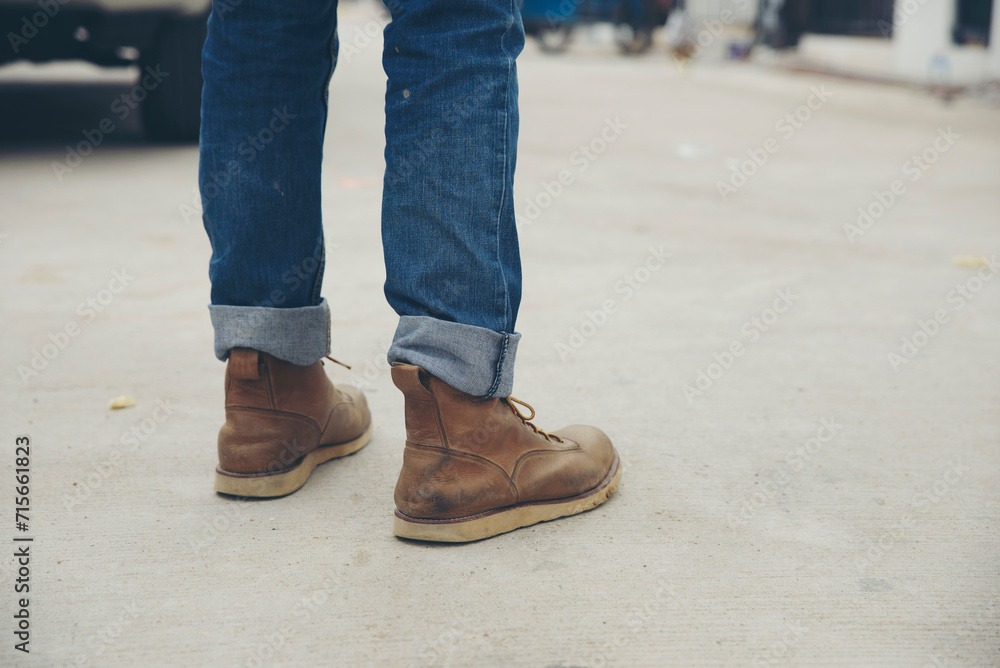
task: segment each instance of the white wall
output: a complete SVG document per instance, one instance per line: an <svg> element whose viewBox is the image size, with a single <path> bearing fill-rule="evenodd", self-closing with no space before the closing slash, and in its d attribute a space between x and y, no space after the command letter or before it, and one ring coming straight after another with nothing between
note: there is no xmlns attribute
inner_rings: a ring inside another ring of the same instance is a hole
<svg viewBox="0 0 1000 668"><path fill-rule="evenodd" d="M973 84L1000 77L1000 0L994 0L991 37L991 46L988 50L979 46L957 46L952 43L951 31L954 24L956 8L956 0L896 0L892 44L892 74L908 80L931 83Z"/></svg>
<svg viewBox="0 0 1000 668"><path fill-rule="evenodd" d="M1000 0L994 0L992 7L991 28L991 43L989 49L989 61L987 67L989 78L995 80L1000 78Z"/></svg>
<svg viewBox="0 0 1000 668"><path fill-rule="evenodd" d="M747 26L752 25L756 16L759 0L687 0L685 11L686 16L697 24L708 21L718 20L724 10L731 10L733 19L732 25Z"/></svg>
<svg viewBox="0 0 1000 668"><path fill-rule="evenodd" d="M956 0L895 0L895 24L889 49L891 53L887 62L882 56L874 57L870 38L845 38L825 36L815 40L817 47L808 51L820 61L833 60L829 65L866 74L880 74L923 83L938 82L964 85L1000 79L1000 0L993 0L991 43L988 49L977 46L958 46L953 44L951 33L955 21ZM687 0L686 14L696 27L706 22L718 20L723 10L728 9L733 12L732 26L753 24L760 0ZM845 53L843 41L857 44L856 53ZM863 66L851 67L848 63L857 62L859 58L866 61Z"/></svg>

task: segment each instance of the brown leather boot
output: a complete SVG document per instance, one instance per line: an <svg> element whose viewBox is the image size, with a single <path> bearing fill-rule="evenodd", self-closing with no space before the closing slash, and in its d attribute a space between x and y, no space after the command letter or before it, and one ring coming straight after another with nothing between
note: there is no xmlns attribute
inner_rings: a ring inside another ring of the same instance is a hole
<svg viewBox="0 0 1000 668"><path fill-rule="evenodd" d="M302 487L317 464L358 451L371 439L372 422L365 398L359 389L332 385L320 361L308 366L299 366L255 350L236 348L228 360L225 383L226 403L226 423L220 431L218 439L219 464L216 471L215 490L226 494L255 497L275 497L292 493Z"/></svg>
<svg viewBox="0 0 1000 668"><path fill-rule="evenodd" d="M395 490L394 534L401 537L429 541L454 542L474 541L544 521L583 512L603 503L617 488L621 475L619 457L607 436L598 428L576 425L548 434L528 421L534 417L534 409L512 398L478 398L462 393L417 366L396 363L391 370L393 382L404 394L407 438L403 465ZM526 417L513 404L518 403L532 410Z"/></svg>

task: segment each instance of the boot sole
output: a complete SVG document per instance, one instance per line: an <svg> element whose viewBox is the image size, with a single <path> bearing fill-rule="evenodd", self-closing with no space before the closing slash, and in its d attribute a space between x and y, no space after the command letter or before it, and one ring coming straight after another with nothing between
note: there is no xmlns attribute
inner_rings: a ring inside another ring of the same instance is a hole
<svg viewBox="0 0 1000 668"><path fill-rule="evenodd" d="M317 466L330 460L353 454L362 448L370 441L374 424L370 422L364 434L350 441L332 445L323 446L303 457L301 461L292 468L273 473L258 473L246 474L231 472L217 466L214 488L219 493L236 496L262 498L280 497L293 493L302 487Z"/></svg>
<svg viewBox="0 0 1000 668"><path fill-rule="evenodd" d="M623 472L617 452L612 466L604 480L595 488L575 497L549 501L529 502L468 517L445 520L430 520L410 517L396 510L394 520L393 532L397 537L424 541L460 543L480 540L532 525L588 511L604 503L617 489Z"/></svg>

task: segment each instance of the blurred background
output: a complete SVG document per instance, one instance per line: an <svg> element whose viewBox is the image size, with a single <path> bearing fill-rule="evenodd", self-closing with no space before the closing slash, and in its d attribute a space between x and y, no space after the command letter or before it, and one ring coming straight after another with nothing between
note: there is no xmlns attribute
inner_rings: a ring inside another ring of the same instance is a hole
<svg viewBox="0 0 1000 668"><path fill-rule="evenodd" d="M607 51L612 44L623 55L671 56L675 65L748 59L789 68L804 68L885 82L931 86L945 96L994 83L1000 75L1000 46L989 38L1000 18L992 0L854 0L850 2L815 0L519 0L526 32L545 53L559 54L590 47ZM172 74L140 94L141 99L114 111L140 109L132 123L150 140L196 142L200 96L200 48L211 3L207 0L34 0L0 1L0 23L8 46L0 52L0 63L11 64L2 71L7 113L13 113L12 97L38 104L23 110L39 129L21 128L16 132L5 122L3 140L14 141L52 134L70 114L52 112L49 95L62 104L84 103L99 91L100 81L140 81L146 67L159 66ZM385 7L359 0L342 3L347 10L377 16ZM234 8L241 0L227 0L223 7ZM82 61L105 69L78 67ZM41 69L31 63L53 63ZM74 61L72 69L59 64Z"/></svg>

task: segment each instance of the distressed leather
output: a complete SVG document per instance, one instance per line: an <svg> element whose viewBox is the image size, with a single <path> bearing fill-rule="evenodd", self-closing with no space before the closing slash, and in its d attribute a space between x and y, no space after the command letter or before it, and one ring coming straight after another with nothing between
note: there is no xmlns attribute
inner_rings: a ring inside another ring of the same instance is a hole
<svg viewBox="0 0 1000 668"><path fill-rule="evenodd" d="M576 425L552 433L563 440L547 438L515 414L507 399L473 397L461 392L416 366L396 363L391 370L392 380L405 397L405 423L407 436L402 467L395 490L395 505L402 514L419 519L456 519L525 502L564 499L592 490L606 478L615 459L615 451L608 437L596 427Z"/></svg>
<svg viewBox="0 0 1000 668"><path fill-rule="evenodd" d="M217 438L220 468L233 473L272 473L289 468L305 455L322 446L339 444L360 437L369 425L370 415L364 395L356 388L332 385L320 361L308 366L299 366L255 350L237 348L230 353L225 380L225 399L226 421Z"/></svg>

